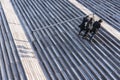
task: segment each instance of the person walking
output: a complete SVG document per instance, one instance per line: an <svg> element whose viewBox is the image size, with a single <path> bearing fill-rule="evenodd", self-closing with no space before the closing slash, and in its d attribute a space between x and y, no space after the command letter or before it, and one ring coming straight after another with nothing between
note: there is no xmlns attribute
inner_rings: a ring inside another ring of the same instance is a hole
<svg viewBox="0 0 120 80"><path fill-rule="evenodd" d="M101 23L103 22L101 18L100 20L96 21L93 23L93 27L91 31L90 31L91 33L90 42L92 39L99 30L100 26L101 28Z"/></svg>
<svg viewBox="0 0 120 80"><path fill-rule="evenodd" d="M87 38L87 37L91 30L93 26L92 23L93 25L93 18L89 18L91 19L89 20L86 26L86 30L84 36L83 34L83 38Z"/></svg>
<svg viewBox="0 0 120 80"><path fill-rule="evenodd" d="M82 23L78 26L80 27L79 36L80 34L83 30L86 30L86 25L89 20L89 16L87 15L88 16L84 17Z"/></svg>

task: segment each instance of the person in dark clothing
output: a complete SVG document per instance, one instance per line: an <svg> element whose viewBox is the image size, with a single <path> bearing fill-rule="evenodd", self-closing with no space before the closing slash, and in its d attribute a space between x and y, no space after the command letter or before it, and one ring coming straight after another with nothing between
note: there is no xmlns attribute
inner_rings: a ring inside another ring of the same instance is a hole
<svg viewBox="0 0 120 80"><path fill-rule="evenodd" d="M84 17L82 23L78 26L80 27L79 36L81 32L82 31L86 29L86 24L89 20L89 18L88 20L89 16L85 16L87 17Z"/></svg>
<svg viewBox="0 0 120 80"><path fill-rule="evenodd" d="M94 18L90 18L90 19L87 24L86 26L86 30L84 36L83 34L83 38L86 38L91 30L92 29L93 19Z"/></svg>
<svg viewBox="0 0 120 80"><path fill-rule="evenodd" d="M101 18L99 21L96 21L94 22L92 30L89 32L93 33L91 34L92 36L90 38L90 42L92 39L98 31L101 26L102 21L103 22Z"/></svg>

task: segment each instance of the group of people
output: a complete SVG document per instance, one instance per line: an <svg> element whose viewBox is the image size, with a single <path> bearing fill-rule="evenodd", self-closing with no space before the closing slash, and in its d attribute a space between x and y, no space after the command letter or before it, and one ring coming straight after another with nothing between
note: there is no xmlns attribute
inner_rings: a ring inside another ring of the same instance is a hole
<svg viewBox="0 0 120 80"><path fill-rule="evenodd" d="M83 36L83 38L87 38L90 33L91 35L89 39L91 42L92 39L98 31L101 26L102 20L103 19L97 20L99 21L94 21L94 19L89 17L90 16L85 16L87 17L84 17L82 22L79 26L80 28L79 35L80 35L82 31L86 31L85 32Z"/></svg>

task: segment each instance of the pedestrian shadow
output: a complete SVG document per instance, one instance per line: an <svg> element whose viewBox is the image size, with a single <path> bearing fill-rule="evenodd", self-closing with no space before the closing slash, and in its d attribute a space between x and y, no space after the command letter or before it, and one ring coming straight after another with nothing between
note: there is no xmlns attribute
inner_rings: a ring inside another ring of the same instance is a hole
<svg viewBox="0 0 120 80"><path fill-rule="evenodd" d="M29 58L27 57L31 58L35 58L36 57L32 55L34 54L32 50L32 49L26 47L22 45L17 45L17 47L19 54L22 58L24 57Z"/></svg>
<svg viewBox="0 0 120 80"><path fill-rule="evenodd" d="M17 45L17 48L28 49L30 49L26 47L21 45Z"/></svg>

